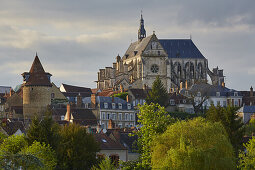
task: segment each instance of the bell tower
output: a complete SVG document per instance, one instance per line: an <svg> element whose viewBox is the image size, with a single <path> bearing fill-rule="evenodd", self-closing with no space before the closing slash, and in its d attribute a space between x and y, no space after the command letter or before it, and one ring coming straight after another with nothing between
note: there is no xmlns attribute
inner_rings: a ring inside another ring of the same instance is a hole
<svg viewBox="0 0 255 170"><path fill-rule="evenodd" d="M143 17L141 12L140 26L138 32L138 40L140 41L144 38L146 37L146 31L144 27L144 22Z"/></svg>

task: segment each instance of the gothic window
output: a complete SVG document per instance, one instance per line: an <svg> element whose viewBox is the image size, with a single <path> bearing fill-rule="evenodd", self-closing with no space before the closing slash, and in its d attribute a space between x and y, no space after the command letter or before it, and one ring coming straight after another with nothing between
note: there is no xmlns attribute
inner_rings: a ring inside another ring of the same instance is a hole
<svg viewBox="0 0 255 170"><path fill-rule="evenodd" d="M154 73L158 73L159 69L158 65L154 64L151 66L151 72Z"/></svg>

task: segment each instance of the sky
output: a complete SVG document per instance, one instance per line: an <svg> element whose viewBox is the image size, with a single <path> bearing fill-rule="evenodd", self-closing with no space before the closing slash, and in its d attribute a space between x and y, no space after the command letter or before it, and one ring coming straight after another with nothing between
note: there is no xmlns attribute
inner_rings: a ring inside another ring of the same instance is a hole
<svg viewBox="0 0 255 170"><path fill-rule="evenodd" d="M255 86L255 0L132 0L77 0L73 1L67 0L0 0L0 86L15 86L22 83L22 73L29 71L35 56L36 51L45 70L53 75L52 80L58 87L61 83L96 88L97 73L100 68L111 66L117 55L123 56L131 42L136 42L140 16L142 10L147 36L154 32L159 39L186 39L191 37L196 46L208 60L209 68L218 67L223 70L226 77L226 86L238 90L249 90L250 86Z"/></svg>

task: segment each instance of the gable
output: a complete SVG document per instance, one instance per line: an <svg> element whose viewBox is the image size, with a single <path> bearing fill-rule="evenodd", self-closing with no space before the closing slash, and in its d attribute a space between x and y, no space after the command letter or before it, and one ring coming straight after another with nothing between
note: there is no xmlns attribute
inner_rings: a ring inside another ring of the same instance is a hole
<svg viewBox="0 0 255 170"><path fill-rule="evenodd" d="M155 36L154 34L148 43L142 54L144 56L165 56L166 58L167 54L157 38L156 35Z"/></svg>

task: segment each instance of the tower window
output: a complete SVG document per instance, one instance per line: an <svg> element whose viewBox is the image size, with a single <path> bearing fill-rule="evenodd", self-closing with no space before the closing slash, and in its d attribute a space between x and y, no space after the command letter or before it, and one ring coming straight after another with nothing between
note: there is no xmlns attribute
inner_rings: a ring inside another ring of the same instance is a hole
<svg viewBox="0 0 255 170"><path fill-rule="evenodd" d="M151 66L151 72L154 73L158 73L159 69L158 65L154 64Z"/></svg>

